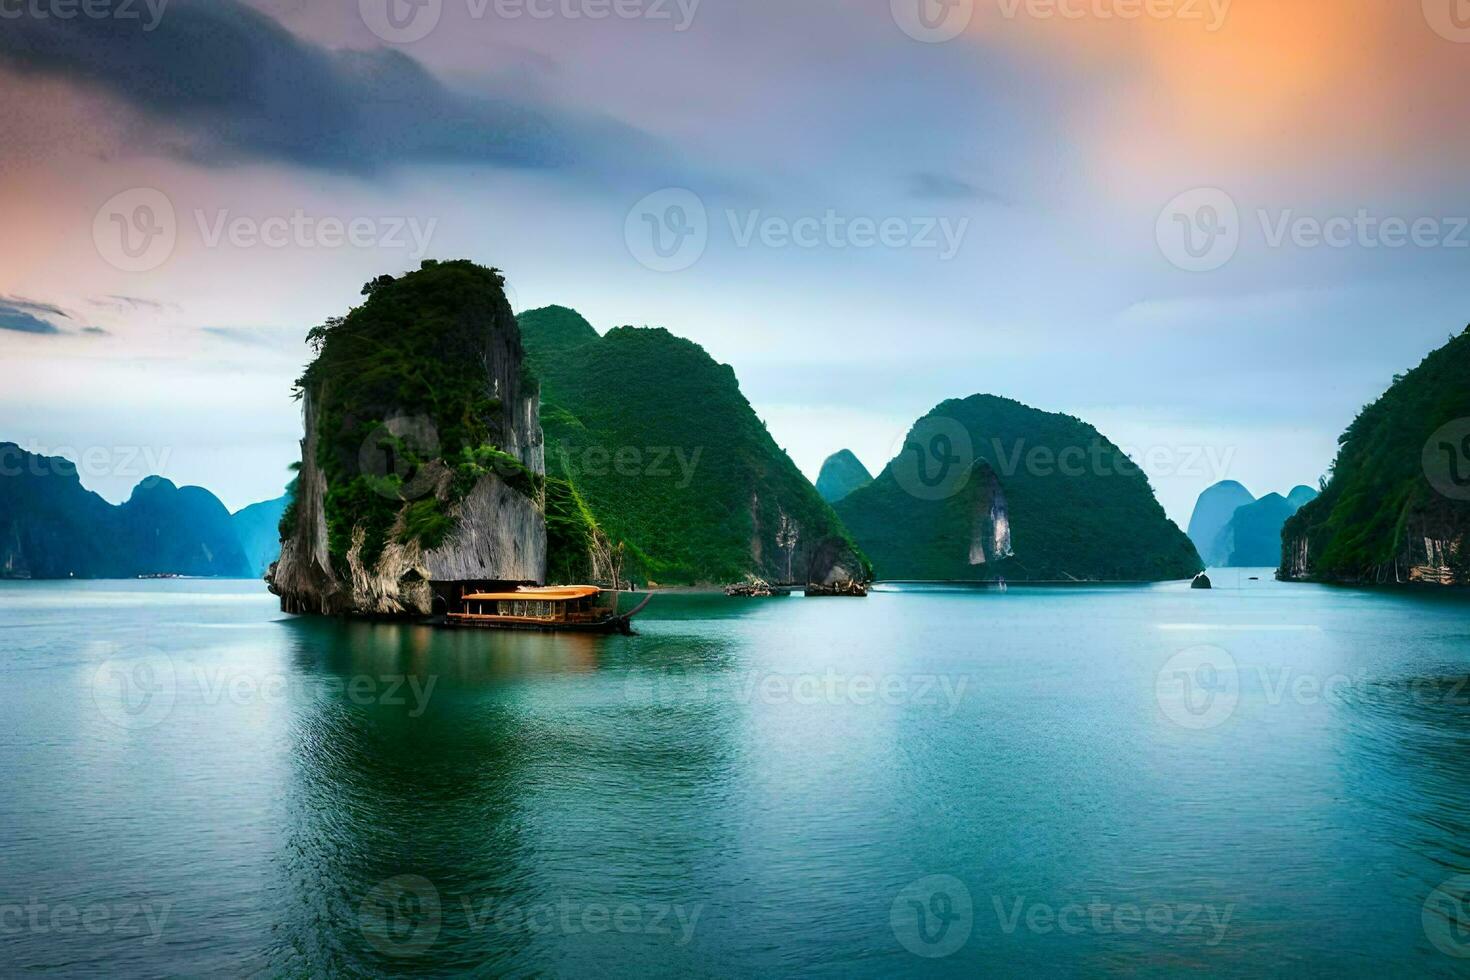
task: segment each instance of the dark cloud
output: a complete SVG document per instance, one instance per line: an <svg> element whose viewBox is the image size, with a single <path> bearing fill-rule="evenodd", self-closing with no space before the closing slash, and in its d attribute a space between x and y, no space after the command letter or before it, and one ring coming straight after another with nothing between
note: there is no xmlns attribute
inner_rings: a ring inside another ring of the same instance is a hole
<svg viewBox="0 0 1470 980"><path fill-rule="evenodd" d="M56 325L25 310L12 306L0 301L0 330L4 330L35 334L57 334L61 332Z"/></svg>
<svg viewBox="0 0 1470 980"><path fill-rule="evenodd" d="M108 335L109 331L99 327L93 326L89 326L82 328L82 333L92 335Z"/></svg>
<svg viewBox="0 0 1470 980"><path fill-rule="evenodd" d="M507 94L469 96L447 88L414 59L396 50L332 50L298 38L262 13L233 0L174 0L151 32L137 20L113 18L25 18L6 21L0 35L0 63L22 73L64 78L108 93L183 133L183 143L167 147L174 154L209 166L264 159L341 172L370 173L392 164L416 162L470 163L523 168L549 168L596 164L600 170L633 164L658 151L646 134L614 121L539 104L507 86Z"/></svg>
<svg viewBox="0 0 1470 980"><path fill-rule="evenodd" d="M94 307L115 311L124 311L147 310L154 311L179 310L177 304L160 302L143 298L118 294L112 294L107 296L90 298L86 302Z"/></svg>
<svg viewBox="0 0 1470 980"><path fill-rule="evenodd" d="M972 200L996 203L1004 203L1003 199L997 194L957 177L933 172L918 172L909 176L910 192L914 197L928 199L959 200Z"/></svg>

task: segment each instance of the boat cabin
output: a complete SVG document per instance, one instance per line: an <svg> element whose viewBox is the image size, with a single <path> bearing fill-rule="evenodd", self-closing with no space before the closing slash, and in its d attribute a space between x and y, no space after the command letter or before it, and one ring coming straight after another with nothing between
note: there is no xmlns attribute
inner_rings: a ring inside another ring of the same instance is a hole
<svg viewBox="0 0 1470 980"><path fill-rule="evenodd" d="M450 624L475 625L526 625L589 624L604 621L614 610L598 601L602 591L597 586L519 587L509 591L467 591L460 597L460 610L445 614Z"/></svg>

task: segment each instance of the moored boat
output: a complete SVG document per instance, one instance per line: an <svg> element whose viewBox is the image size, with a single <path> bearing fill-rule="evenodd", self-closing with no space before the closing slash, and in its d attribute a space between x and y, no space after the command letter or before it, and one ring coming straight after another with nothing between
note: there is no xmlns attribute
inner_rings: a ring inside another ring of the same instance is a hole
<svg viewBox="0 0 1470 980"><path fill-rule="evenodd" d="M460 610L445 613L445 625L459 627L619 633L631 634L631 619L646 606L651 596L627 613L618 613L618 594L588 585L536 587L522 586L510 591L466 592L460 598Z"/></svg>

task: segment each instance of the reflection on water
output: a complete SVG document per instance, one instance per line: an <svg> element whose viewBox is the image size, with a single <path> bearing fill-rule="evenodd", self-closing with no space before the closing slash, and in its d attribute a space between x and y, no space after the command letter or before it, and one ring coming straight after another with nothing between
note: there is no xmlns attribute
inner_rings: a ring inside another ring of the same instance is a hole
<svg viewBox="0 0 1470 980"><path fill-rule="evenodd" d="M0 730L0 927L13 968L81 975L389 973L726 975L1145 974L1261 975L1293 968L1344 974L1456 975L1457 892L1433 890L1470 870L1470 607L1450 598L1251 583L1238 589L884 589L864 601L658 596L633 637L467 631L283 617L252 582L23 583L0 587L6 712ZM1160 675L1195 647L1215 651L1210 674Z"/></svg>

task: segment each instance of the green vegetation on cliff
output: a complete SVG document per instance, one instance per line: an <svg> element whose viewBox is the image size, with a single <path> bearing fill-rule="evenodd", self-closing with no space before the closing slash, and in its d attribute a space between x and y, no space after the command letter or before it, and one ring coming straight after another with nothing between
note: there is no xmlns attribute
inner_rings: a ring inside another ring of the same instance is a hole
<svg viewBox="0 0 1470 980"><path fill-rule="evenodd" d="M1459 582L1470 580L1465 535L1470 528L1470 361L1469 327L1406 374L1397 376L1382 397L1364 408L1339 439L1339 451L1321 496L1301 508L1283 527L1283 577L1358 582L1400 581L1408 577L1408 568L1419 565L1447 566Z"/></svg>
<svg viewBox="0 0 1470 980"><path fill-rule="evenodd" d="M519 339L489 337L498 329L514 335L516 327L503 293L503 279L498 271L460 260L440 263L425 261L420 270L398 277L382 276L363 286L364 304L312 331L307 338L318 354L297 383L298 393L309 394L316 421L316 460L326 481L325 511L330 555L342 574L355 529L363 531L362 563L372 566L391 536L434 548L453 530L452 506L492 469L528 496L539 492L538 478L496 443L507 407L486 382L487 346L498 341L519 353Z"/></svg>
<svg viewBox="0 0 1470 980"><path fill-rule="evenodd" d="M1142 471L1093 427L1071 416L1044 412L1003 397L977 395L940 404L911 430L901 453L870 483L840 501L835 508L883 578L925 580L1167 580L1188 578L1201 568L1200 560L1188 538L1166 517Z"/></svg>
<svg viewBox="0 0 1470 980"><path fill-rule="evenodd" d="M583 556L588 542L600 538L604 551L623 545L624 576L663 584L731 582L752 574L773 581L805 580L813 554L824 540L835 538L851 547L840 521L774 440L742 394L732 368L715 362L700 346L662 329L619 327L601 337L576 313L560 306L521 313L520 324L529 363L541 382L541 418L546 440L548 534L553 580L592 572Z"/></svg>

